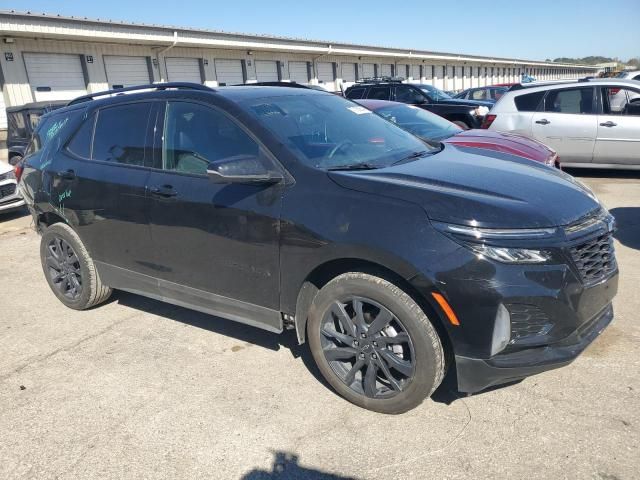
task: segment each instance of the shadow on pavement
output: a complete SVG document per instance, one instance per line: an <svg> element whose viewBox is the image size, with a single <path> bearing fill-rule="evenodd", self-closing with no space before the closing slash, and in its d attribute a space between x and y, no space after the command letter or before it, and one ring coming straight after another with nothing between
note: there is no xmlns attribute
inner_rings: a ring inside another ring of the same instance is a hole
<svg viewBox="0 0 640 480"><path fill-rule="evenodd" d="M242 342L250 343L257 346L275 351L285 348L289 350L294 358L302 360L305 366L314 377L329 390L333 391L318 369L306 344L299 345L294 330L286 330L281 334L272 333L261 329L230 320L199 312L145 297L121 291L116 291L110 301L116 301L121 304L132 308L186 324L218 334L234 338Z"/></svg>
<svg viewBox="0 0 640 480"><path fill-rule="evenodd" d="M628 247L636 249L640 249L640 207L618 207L610 210L610 213L615 217L617 225L617 229L614 236L619 242Z"/></svg>
<svg viewBox="0 0 640 480"><path fill-rule="evenodd" d="M320 471L315 469L303 467L299 465L299 457L293 453L281 451L274 451L275 456L271 471L255 469L242 476L240 480L261 480L265 479L298 480L355 480L355 477L346 477Z"/></svg>
<svg viewBox="0 0 640 480"><path fill-rule="evenodd" d="M0 222L7 222L21 218L29 215L29 212L25 205L15 210L5 213L0 212Z"/></svg>
<svg viewBox="0 0 640 480"><path fill-rule="evenodd" d="M563 168L563 171L575 177L594 178L608 178L631 179L640 179L640 170L628 170L606 169L576 168Z"/></svg>

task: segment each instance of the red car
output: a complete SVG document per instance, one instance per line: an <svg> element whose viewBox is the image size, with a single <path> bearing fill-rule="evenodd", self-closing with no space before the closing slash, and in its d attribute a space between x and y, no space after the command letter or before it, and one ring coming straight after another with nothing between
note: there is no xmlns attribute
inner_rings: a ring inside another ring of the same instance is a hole
<svg viewBox="0 0 640 480"><path fill-rule="evenodd" d="M514 155L559 168L559 159L555 151L538 141L519 135L479 129L464 130L447 120L437 115L412 105L384 100L357 100L358 103L386 119L398 125L429 143L440 142L452 145L497 151Z"/></svg>

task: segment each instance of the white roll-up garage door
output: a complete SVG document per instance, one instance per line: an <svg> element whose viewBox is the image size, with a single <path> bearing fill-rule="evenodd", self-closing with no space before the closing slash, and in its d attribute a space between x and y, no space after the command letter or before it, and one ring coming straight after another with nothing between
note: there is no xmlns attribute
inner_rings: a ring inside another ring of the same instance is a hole
<svg viewBox="0 0 640 480"><path fill-rule="evenodd" d="M256 60L255 63L256 73L256 77L259 82L276 82L279 80L278 76L278 72L277 65L276 61L272 61Z"/></svg>
<svg viewBox="0 0 640 480"><path fill-rule="evenodd" d="M380 76L384 77L385 76L390 77L388 76L392 76L392 65L390 64L381 64L380 72Z"/></svg>
<svg viewBox="0 0 640 480"><path fill-rule="evenodd" d="M342 63L341 69L342 71L342 78L343 82L356 82L356 64L352 63Z"/></svg>
<svg viewBox="0 0 640 480"><path fill-rule="evenodd" d="M398 64L396 67L396 77L400 77L404 79L408 79L410 75L410 72L407 72L407 67L409 67L405 64Z"/></svg>
<svg viewBox="0 0 640 480"><path fill-rule="evenodd" d="M200 60L197 58L190 58L169 57L165 58L168 81L175 82L185 82L202 83L202 78L200 64Z"/></svg>
<svg viewBox="0 0 640 480"><path fill-rule="evenodd" d="M35 101L68 100L86 94L86 85L79 55L46 53L24 53L24 60L28 78Z"/></svg>
<svg viewBox="0 0 640 480"><path fill-rule="evenodd" d="M289 79L294 82L302 84L309 83L308 66L307 62L295 61L289 61Z"/></svg>
<svg viewBox="0 0 640 480"><path fill-rule="evenodd" d="M414 82L418 82L421 80L420 69L420 65L412 65L411 68L411 75L412 79ZM430 67L425 67L428 68Z"/></svg>
<svg viewBox="0 0 640 480"><path fill-rule="evenodd" d="M375 65L371 63L364 63L362 66L362 77L365 78L371 78L375 77Z"/></svg>
<svg viewBox="0 0 640 480"><path fill-rule="evenodd" d="M0 90L0 129L6 129L8 128L7 124L6 107L4 100L4 96Z"/></svg>
<svg viewBox="0 0 640 480"><path fill-rule="evenodd" d="M320 82L326 83L333 82L334 80L333 64L329 62L317 62L317 77Z"/></svg>
<svg viewBox="0 0 640 480"><path fill-rule="evenodd" d="M149 68L148 58L143 56L124 56L104 55L104 62L108 83L110 88L123 88L132 86L148 84L151 82Z"/></svg>
<svg viewBox="0 0 640 480"><path fill-rule="evenodd" d="M244 82L241 60L216 59L215 62L216 75L219 85L230 85L243 84Z"/></svg>

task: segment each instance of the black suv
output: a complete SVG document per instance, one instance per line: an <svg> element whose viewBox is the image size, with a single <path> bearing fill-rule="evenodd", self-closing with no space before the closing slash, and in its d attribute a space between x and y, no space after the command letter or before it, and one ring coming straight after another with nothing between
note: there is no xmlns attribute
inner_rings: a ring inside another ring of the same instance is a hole
<svg viewBox="0 0 640 480"><path fill-rule="evenodd" d="M588 189L560 171L507 154L453 146L432 147L361 106L335 95L304 88L263 87L224 87L214 90L191 84L161 84L80 98L42 118L26 154L21 188L42 238L40 253L44 274L54 294L68 307L83 310L105 301L114 289L126 290L275 332L294 327L300 344L307 341L320 370L336 391L359 406L393 414L413 408L437 388L449 366L461 391L471 392L570 363L613 319L611 301L617 290L617 269L612 246L613 219Z"/></svg>
<svg viewBox="0 0 640 480"><path fill-rule="evenodd" d="M400 80L373 79L360 81L346 89L344 96L352 100L367 99L388 100L415 105L439 115L465 129L472 129L481 127L484 118L495 102L458 99L452 97L446 93L430 85L405 83Z"/></svg>

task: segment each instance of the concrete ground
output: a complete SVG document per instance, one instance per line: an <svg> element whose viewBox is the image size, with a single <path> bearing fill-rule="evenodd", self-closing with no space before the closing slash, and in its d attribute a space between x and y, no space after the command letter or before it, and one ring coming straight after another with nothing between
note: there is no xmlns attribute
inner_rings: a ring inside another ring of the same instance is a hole
<svg viewBox="0 0 640 480"><path fill-rule="evenodd" d="M65 308L49 291L40 269L37 235L29 229L30 219L17 213L0 222L0 479L214 478L231 479L302 478L316 479L501 478L640 479L640 295L640 175L600 172L581 175L618 219L617 249L621 275L615 322L569 367L535 376L513 385L464 398L444 388L418 408L402 416L386 416L362 410L339 398L320 381L305 349L297 347L292 334L280 336L130 294L117 293L109 304L83 313Z"/></svg>

